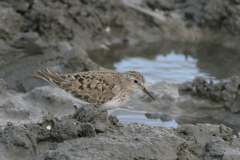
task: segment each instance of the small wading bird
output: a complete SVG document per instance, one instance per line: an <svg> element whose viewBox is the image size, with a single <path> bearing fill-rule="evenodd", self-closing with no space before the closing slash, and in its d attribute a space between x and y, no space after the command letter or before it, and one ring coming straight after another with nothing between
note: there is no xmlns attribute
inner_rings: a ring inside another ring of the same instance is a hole
<svg viewBox="0 0 240 160"><path fill-rule="evenodd" d="M59 87L63 89L74 97L89 103L95 103L99 104L102 109L107 110L117 108L121 106L127 102L133 94L139 91L142 91L149 95L154 101L155 99L144 86L145 84L145 80L144 76L140 73L136 71L119 72L115 71L94 71L82 72L64 75L57 74L48 69L47 68L47 72L40 69L38 73L30 72L34 75L54 84Z"/></svg>

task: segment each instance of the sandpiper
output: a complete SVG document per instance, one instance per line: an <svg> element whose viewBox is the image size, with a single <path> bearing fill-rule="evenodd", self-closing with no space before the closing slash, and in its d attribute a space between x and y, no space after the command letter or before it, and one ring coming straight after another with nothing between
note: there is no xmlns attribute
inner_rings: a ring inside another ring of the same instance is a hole
<svg viewBox="0 0 240 160"><path fill-rule="evenodd" d="M54 84L59 87L63 89L74 97L89 103L95 103L99 104L102 109L107 110L117 108L121 106L127 102L133 94L139 91L142 91L149 95L154 101L154 98L145 87L145 80L144 76L140 73L136 71L119 72L115 71L94 71L82 72L64 75L52 72L51 70L47 69L47 72L40 69L38 73L30 72L34 75Z"/></svg>

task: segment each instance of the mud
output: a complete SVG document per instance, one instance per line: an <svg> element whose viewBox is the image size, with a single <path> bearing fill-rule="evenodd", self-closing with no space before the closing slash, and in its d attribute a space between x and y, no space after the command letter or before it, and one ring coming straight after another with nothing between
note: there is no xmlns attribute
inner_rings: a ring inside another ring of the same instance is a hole
<svg viewBox="0 0 240 160"><path fill-rule="evenodd" d="M228 111L229 110L233 113L239 113L240 109L238 103L239 103L239 99L240 89L239 91L240 81L239 76L234 75L236 76L229 77L231 78L221 80L220 82L215 84L211 81L208 83L206 79L203 77L197 77L191 82L187 82L182 84L178 89L180 93L184 93L184 94L188 93L193 96L198 96L207 99L214 101L212 102L217 102L218 104L217 108L225 107ZM209 106L214 108L216 107L214 106Z"/></svg>
<svg viewBox="0 0 240 160"><path fill-rule="evenodd" d="M18 158L27 159L57 159L61 158L66 159L161 159L191 159L208 159L217 158L230 159L228 158L236 159L240 158L239 150L240 144L239 137L233 135L232 129L222 125L203 124L191 125L183 125L175 128L153 127L147 125L135 123L131 124L125 124L117 123L116 117L109 116L107 119L107 112L98 108L98 105L91 104L77 109L73 115L65 116L60 119L56 118L53 114L47 114L41 123L33 123L21 125L15 125L10 122L6 125L2 127L0 137L1 151L2 153L1 158L6 159L13 158L18 154ZM12 150L12 154L7 154Z"/></svg>
<svg viewBox="0 0 240 160"><path fill-rule="evenodd" d="M101 110L97 108L99 106L93 105L89 105L81 108L77 109L74 115L62 117L61 119L56 118L53 114L48 114L43 117L42 123L35 124L37 123L19 125L15 126L13 123L9 122L1 131L1 142L5 144L6 148L10 150L20 150L29 156L32 155L38 155L41 153L38 146L38 142L42 141L51 142L61 142L82 137L92 137L96 136L96 133L103 132L111 125L111 121L107 120L107 112Z"/></svg>

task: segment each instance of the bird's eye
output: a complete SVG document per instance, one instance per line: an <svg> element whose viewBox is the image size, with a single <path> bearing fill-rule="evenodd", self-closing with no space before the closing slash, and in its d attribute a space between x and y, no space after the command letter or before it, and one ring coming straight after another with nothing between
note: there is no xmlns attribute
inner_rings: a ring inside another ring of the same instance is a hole
<svg viewBox="0 0 240 160"><path fill-rule="evenodd" d="M138 81L136 80L133 81L136 83L138 83Z"/></svg>

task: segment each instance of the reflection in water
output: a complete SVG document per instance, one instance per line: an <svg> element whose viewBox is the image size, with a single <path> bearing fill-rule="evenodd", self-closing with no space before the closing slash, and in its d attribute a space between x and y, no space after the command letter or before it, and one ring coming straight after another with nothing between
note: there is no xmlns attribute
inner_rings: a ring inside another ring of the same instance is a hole
<svg viewBox="0 0 240 160"><path fill-rule="evenodd" d="M195 56L198 60L197 66L202 72L207 73L217 78L215 79L220 79L227 78L235 74L240 75L240 58L239 49L237 48L232 48L221 46L207 44L205 45L201 45L197 48Z"/></svg>
<svg viewBox="0 0 240 160"><path fill-rule="evenodd" d="M170 115L166 114L158 113L147 113L144 111L136 111L119 108L114 110L109 111L109 114L114 115L116 115L120 122L123 123L130 123L135 122L147 124L152 126L156 126L173 127L178 126L178 123L173 119L172 119ZM166 118L167 117L169 118Z"/></svg>
<svg viewBox="0 0 240 160"><path fill-rule="evenodd" d="M173 118L170 114L164 113L145 113L145 116L149 119L159 119L164 122L172 121L173 119Z"/></svg>
<svg viewBox="0 0 240 160"><path fill-rule="evenodd" d="M178 125L174 119L170 121L166 121L164 122L159 119L149 119L145 117L147 116L141 115L117 115L117 117L120 121L122 123L131 123L135 122L147 124L152 126L156 126L173 127L178 126Z"/></svg>

